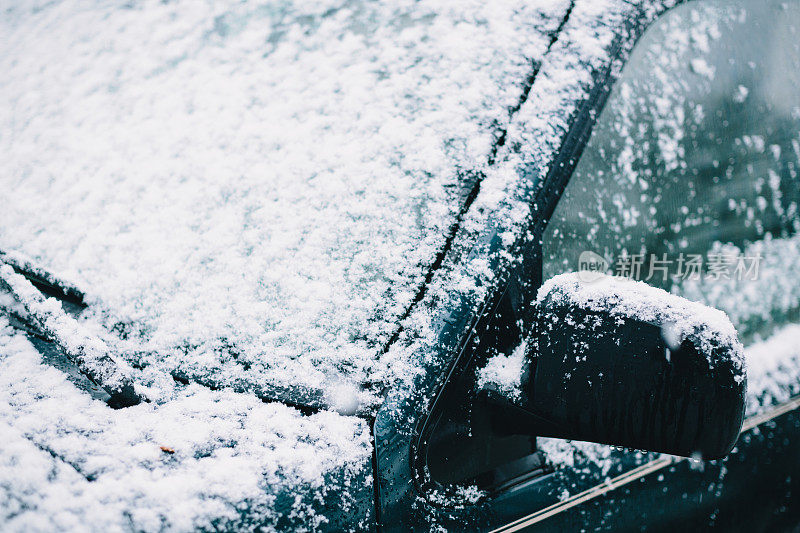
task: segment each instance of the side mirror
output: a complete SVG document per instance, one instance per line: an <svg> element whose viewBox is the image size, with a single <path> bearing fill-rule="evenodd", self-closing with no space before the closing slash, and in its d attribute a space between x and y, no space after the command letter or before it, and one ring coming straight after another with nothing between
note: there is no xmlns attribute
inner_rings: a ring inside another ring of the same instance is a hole
<svg viewBox="0 0 800 533"><path fill-rule="evenodd" d="M701 456L706 459L722 458L734 447L744 418L746 381L743 350L733 326L724 313L636 281L608 276L595 277L592 282L583 282L578 274L563 274L546 281L538 293L535 327L526 356L528 362L518 401L511 402L492 396L497 426L519 433L602 443L684 456Z"/></svg>

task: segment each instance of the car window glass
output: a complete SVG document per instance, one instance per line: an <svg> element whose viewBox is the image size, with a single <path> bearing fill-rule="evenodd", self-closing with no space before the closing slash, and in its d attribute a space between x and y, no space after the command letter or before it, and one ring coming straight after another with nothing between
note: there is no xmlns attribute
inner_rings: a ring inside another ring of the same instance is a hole
<svg viewBox="0 0 800 533"><path fill-rule="evenodd" d="M664 15L642 38L617 82L545 232L543 240L543 279L579 268L581 253L594 252L603 257L610 272L635 278L722 309L729 314L746 345L766 337L785 324L800 320L800 280L794 274L800 254L798 209L800 205L800 6L797 2L711 1L687 4Z"/></svg>

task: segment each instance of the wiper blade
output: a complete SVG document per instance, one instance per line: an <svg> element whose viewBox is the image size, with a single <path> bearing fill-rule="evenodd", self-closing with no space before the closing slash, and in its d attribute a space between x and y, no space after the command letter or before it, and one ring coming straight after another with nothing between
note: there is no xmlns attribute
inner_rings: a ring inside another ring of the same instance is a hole
<svg viewBox="0 0 800 533"><path fill-rule="evenodd" d="M58 278L51 273L20 257L0 250L0 264L4 263L12 267L15 272L22 275L43 294L48 297L54 297L59 300L67 313L76 316L88 306L84 302L84 295L82 291L70 283Z"/></svg>
<svg viewBox="0 0 800 533"><path fill-rule="evenodd" d="M66 338L83 327L76 319L87 306L83 292L75 286L19 256L0 250L0 266L12 267L0 274L0 289L5 288L19 304L10 308L0 300L0 311L15 328L26 332L35 342L47 363L60 369L80 382L80 387L115 408L131 406L148 400L134 391L131 378L132 370L125 360L117 358L101 339L93 335L82 335L89 346L71 346ZM211 390L228 389L238 392L251 393L264 402L280 402L308 415L331 408L322 391L290 386L279 386L220 380L202 368L171 368L168 373L176 381L183 384L196 383ZM44 301L49 297L57 299L61 305L62 312L58 314L57 305L47 309L63 317L55 319L62 329L62 333L44 327L47 317L32 311L31 305L25 305L23 293L30 293ZM94 353L98 351L86 348L102 346L101 357L87 357L87 352ZM124 384L121 388L112 384L118 375L122 375ZM17 282L8 283L7 277L14 275ZM358 412L356 416L369 417L368 412ZM16 291L11 285L27 287ZM94 385L101 387L106 392L98 391ZM63 334L65 328L70 335ZM64 353L60 358L56 352Z"/></svg>
<svg viewBox="0 0 800 533"><path fill-rule="evenodd" d="M109 405L113 407L125 407L139 404L145 399L135 391L131 376L132 370L126 362L116 357L101 339L84 331L84 327L55 300L48 298L28 279L7 263L0 261L0 286L9 292L21 305L26 316L24 321L30 324L47 340L60 347L65 354L90 380L99 385L110 395Z"/></svg>

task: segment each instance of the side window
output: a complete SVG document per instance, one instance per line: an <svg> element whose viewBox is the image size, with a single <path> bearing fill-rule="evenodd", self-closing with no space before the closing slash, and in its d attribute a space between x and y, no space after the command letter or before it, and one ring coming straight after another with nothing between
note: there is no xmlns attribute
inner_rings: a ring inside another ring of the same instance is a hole
<svg viewBox="0 0 800 533"><path fill-rule="evenodd" d="M603 257L609 272L635 278L727 311L746 345L767 337L790 322L800 322L800 165L800 2L755 0L708 0L686 4L668 13L646 32L617 82L543 236L543 278L578 269L582 252L593 252Z"/></svg>

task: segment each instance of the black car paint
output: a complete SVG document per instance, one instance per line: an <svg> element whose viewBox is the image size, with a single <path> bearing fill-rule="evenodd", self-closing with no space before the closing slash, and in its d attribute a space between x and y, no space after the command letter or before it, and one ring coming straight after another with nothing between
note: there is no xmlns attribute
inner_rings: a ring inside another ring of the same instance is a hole
<svg viewBox="0 0 800 533"><path fill-rule="evenodd" d="M800 487L800 456L793 452L800 433L800 401L796 399L789 403L790 410L778 409L779 414L742 433L734 451L723 460L698 462L668 457L640 456L631 461L631 453L619 451L614 458L616 475L612 473L579 473L565 469L535 481L546 486L574 487L569 496L559 498L542 512L533 513L499 528L496 532L525 531L667 531L682 528L692 531L712 529L723 531L796 531L800 512L793 499ZM497 500L497 506L521 507L526 505L525 493L512 490Z"/></svg>

